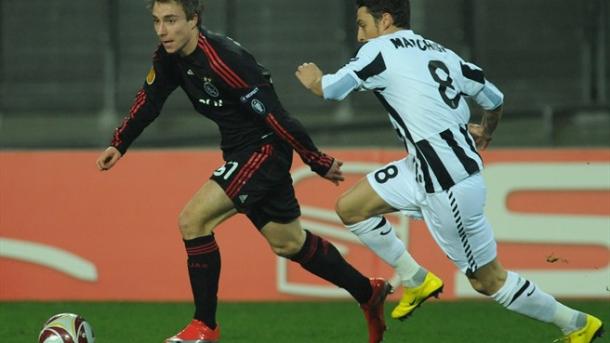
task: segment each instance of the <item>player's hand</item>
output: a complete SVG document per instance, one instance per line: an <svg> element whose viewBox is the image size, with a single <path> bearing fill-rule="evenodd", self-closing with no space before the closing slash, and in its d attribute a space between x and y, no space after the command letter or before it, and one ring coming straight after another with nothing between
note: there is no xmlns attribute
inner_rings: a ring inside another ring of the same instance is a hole
<svg viewBox="0 0 610 343"><path fill-rule="evenodd" d="M321 84L321 80L323 73L318 67L315 63L305 63L297 67L297 71L294 73L304 87L310 90L317 95L322 96Z"/></svg>
<svg viewBox="0 0 610 343"><path fill-rule="evenodd" d="M336 159L334 159L330 169L328 171L324 177L326 179L332 182L336 185L339 185L340 181L344 181L344 177L342 172L341 169L343 162L340 161Z"/></svg>
<svg viewBox="0 0 610 343"><path fill-rule="evenodd" d="M121 158L122 154L116 148L111 146L104 150L101 155L97 158L96 164L99 170L102 171L108 170L113 167L120 158Z"/></svg>
<svg viewBox="0 0 610 343"><path fill-rule="evenodd" d="M476 147L480 150L485 150L490 143L492 139L491 135L487 133L481 125L477 124L470 123L468 126L468 130L475 140Z"/></svg>

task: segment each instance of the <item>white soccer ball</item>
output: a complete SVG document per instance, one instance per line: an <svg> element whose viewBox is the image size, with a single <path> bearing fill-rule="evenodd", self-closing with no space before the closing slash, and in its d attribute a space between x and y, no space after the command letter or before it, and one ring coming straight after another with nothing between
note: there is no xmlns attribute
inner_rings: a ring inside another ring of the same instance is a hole
<svg viewBox="0 0 610 343"><path fill-rule="evenodd" d="M91 326L84 318L76 314L68 313L61 313L53 316L46 321L43 328L40 332L38 342L41 343L95 343L95 336Z"/></svg>

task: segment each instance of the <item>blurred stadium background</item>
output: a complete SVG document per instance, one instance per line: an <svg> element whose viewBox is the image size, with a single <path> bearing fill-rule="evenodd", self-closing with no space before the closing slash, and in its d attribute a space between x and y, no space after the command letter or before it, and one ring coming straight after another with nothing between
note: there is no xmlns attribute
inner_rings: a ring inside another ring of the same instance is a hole
<svg viewBox="0 0 610 343"><path fill-rule="evenodd" d="M142 134L119 169L102 176L92 167L98 152L109 144L111 133L128 110L147 73L157 42L144 0L48 1L0 0L0 323L0 342L33 342L43 321L55 312L79 312L94 324L100 341L156 342L177 330L191 313L182 245L175 227L175 217L186 200L220 162L216 125L196 113L179 89L171 96L161 116ZM506 95L505 115L495 135L491 150L485 153L490 190L488 208L507 266L526 272L552 293L569 298L571 305L593 313L610 323L610 97L610 5L607 0L412 0L412 28L478 64ZM229 34L253 53L272 73L277 90L286 108L306 125L317 144L350 161L380 163L403 156L403 149L391 131L386 115L372 94L355 94L342 103L325 102L303 91L293 74L297 64L315 60L326 72L338 69L356 50L353 0L207 0L204 21L209 29ZM316 296L318 285L275 258L244 218L232 219L216 234L224 252L219 314L227 342L287 342L360 342L365 333L357 308L349 302L325 302ZM423 225L392 217L413 254L439 272L447 283L444 302L432 303L404 325L392 322L388 342L548 342L558 334L554 328L518 317L486 302L472 301L473 293L431 240ZM334 189L304 178L303 164L295 160L297 188L307 224L350 250L349 259L368 273L390 272L337 223L332 212L334 199L364 171L354 169L344 186ZM50 259L48 247L62 249L59 259ZM134 247L146 232L153 232L142 245ZM246 303L268 299L281 303ZM244 249L259 252L243 258ZM336 295L335 289L323 289L326 295ZM300 292L302 284L314 288ZM476 324L492 317L487 325Z"/></svg>
<svg viewBox="0 0 610 343"><path fill-rule="evenodd" d="M609 6L607 0L556 1L528 0L412 0L413 26L415 30L448 47L481 66L506 95L505 116L494 140L494 147L610 146L610 59ZM67 0L41 1L2 0L0 4L0 148L89 148L106 146L110 133L127 111L150 66L151 55L157 45L149 13L144 7L144 0L71 1ZM209 29L229 34L252 52L272 73L277 90L287 109L304 122L321 146L366 145L401 147L392 135L387 134L389 125L383 111L371 94L357 94L341 104L325 102L305 92L293 76L296 66L305 61L316 61L326 71L336 70L356 49L353 0L319 0L297 1L271 0L208 0L204 20ZM137 143L135 147L217 146L216 126L196 116L182 92L177 91L170 98L162 115Z"/></svg>

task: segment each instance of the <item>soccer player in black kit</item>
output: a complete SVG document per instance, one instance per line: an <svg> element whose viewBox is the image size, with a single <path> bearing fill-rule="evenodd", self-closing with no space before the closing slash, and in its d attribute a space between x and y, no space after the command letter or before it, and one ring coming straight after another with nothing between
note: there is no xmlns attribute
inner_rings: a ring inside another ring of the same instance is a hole
<svg viewBox="0 0 610 343"><path fill-rule="evenodd" d="M161 43L153 57L153 65L127 116L116 130L111 145L97 159L97 167L103 171L112 168L142 131L158 116L167 97L179 86L183 89L198 112L214 121L220 129L224 165L218 168L185 206L179 216L179 226L185 245L188 269L195 305L194 319L181 331L165 341L169 343L192 343L217 342L220 338L220 328L215 318L220 267L220 252L212 230L235 213L244 213L267 240L275 253L298 263L306 270L346 290L357 300L364 312L369 332L369 342L381 342L385 328L383 303L391 288L388 282L380 278L368 279L346 262L333 245L324 239L302 228L299 221L300 209L295 196L290 173L293 150L319 175L336 184L343 180L339 161L319 151L298 121L288 115L277 98L268 72L241 46L227 37L209 32L200 26L200 8L198 0L149 0L154 26Z"/></svg>

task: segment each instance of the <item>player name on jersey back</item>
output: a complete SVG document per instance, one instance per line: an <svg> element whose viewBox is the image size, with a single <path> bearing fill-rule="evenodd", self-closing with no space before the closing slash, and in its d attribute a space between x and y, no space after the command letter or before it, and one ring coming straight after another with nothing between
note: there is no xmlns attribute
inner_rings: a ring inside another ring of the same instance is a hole
<svg viewBox="0 0 610 343"><path fill-rule="evenodd" d="M393 44L396 49L403 48L418 48L423 51L430 50L441 52L446 52L446 49L441 45L435 42L424 39L417 39L402 37L398 37L396 38L390 38L390 40Z"/></svg>

